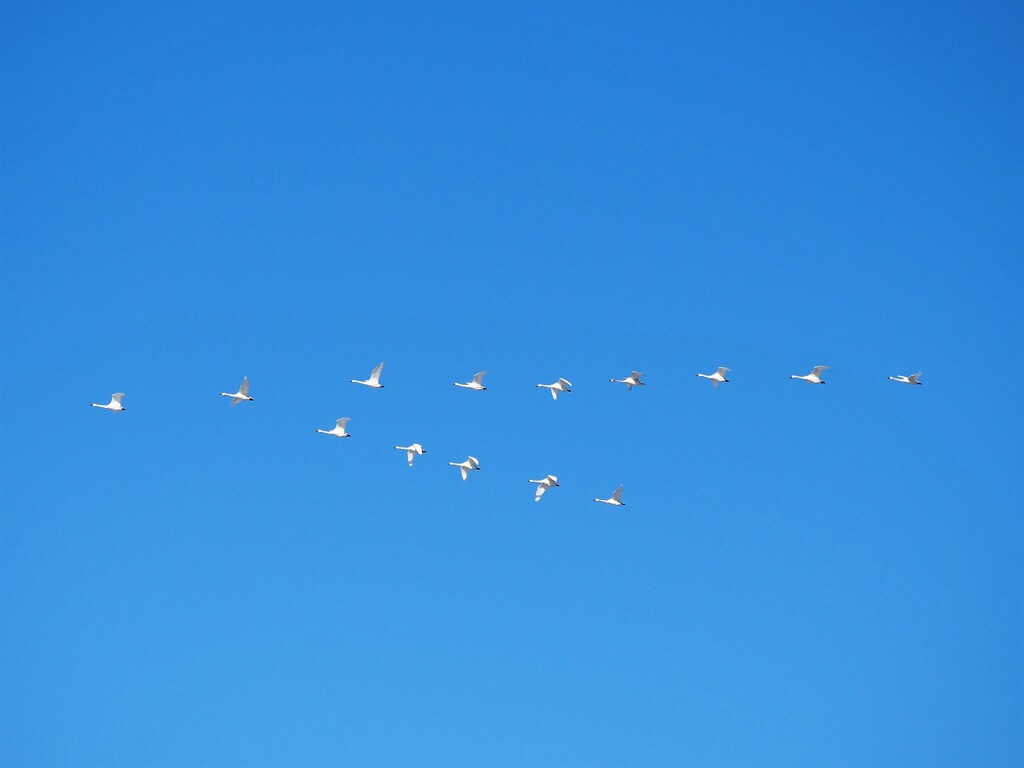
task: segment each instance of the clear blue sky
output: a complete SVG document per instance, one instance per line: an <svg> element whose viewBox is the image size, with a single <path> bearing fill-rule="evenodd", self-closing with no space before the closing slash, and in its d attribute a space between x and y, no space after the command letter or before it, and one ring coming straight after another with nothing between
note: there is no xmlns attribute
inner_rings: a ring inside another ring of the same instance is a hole
<svg viewBox="0 0 1024 768"><path fill-rule="evenodd" d="M4 3L0 4L2 351L0 430L0 764L12 766L894 766L1011 766L1024 764L1024 508L1020 350L1024 197L1021 3L689 4L273 4ZM257 402L230 409L219 395L246 376ZM551 472L563 483L535 505L528 480ZM446 462L478 455L484 468L464 484ZM576 391L555 403L534 383L571 379ZM734 372L717 392L693 375L722 365ZM429 449L411 470L392 445L414 441ZM631 392L606 380L642 369L650 386ZM384 391L351 386L384 359ZM488 368L485 394L450 386ZM828 363L826 387L788 380ZM350 441L315 434L349 415ZM124 390L123 415L88 408ZM624 482L625 509L593 504ZM885 377L921 370L925 387L908 388Z"/></svg>

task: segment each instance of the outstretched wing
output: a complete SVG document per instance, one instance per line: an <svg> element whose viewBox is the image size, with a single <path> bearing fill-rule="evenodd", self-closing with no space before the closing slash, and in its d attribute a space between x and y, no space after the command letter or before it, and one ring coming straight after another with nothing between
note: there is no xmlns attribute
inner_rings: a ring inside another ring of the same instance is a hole
<svg viewBox="0 0 1024 768"><path fill-rule="evenodd" d="M479 462L477 458L470 456L469 455L468 460L469 464L475 469L479 469Z"/></svg>
<svg viewBox="0 0 1024 768"><path fill-rule="evenodd" d="M919 378L922 374L922 372L918 372L908 377L908 380L913 383L917 383ZM120 402L119 398L117 402Z"/></svg>
<svg viewBox="0 0 1024 768"><path fill-rule="evenodd" d="M559 378L559 383L561 383L563 387L573 387L572 383L567 380L563 378Z"/></svg>
<svg viewBox="0 0 1024 768"><path fill-rule="evenodd" d="M639 381L639 380L643 375L643 373L638 371L632 371L631 374L631 378L635 381Z"/></svg>
<svg viewBox="0 0 1024 768"><path fill-rule="evenodd" d="M112 394L111 402L120 405L121 401L124 396L124 392L121 392Z"/></svg>
<svg viewBox="0 0 1024 768"><path fill-rule="evenodd" d="M627 390L631 390L632 389L634 385L628 381L626 382Z"/></svg>
<svg viewBox="0 0 1024 768"><path fill-rule="evenodd" d="M346 417L340 418L336 421L337 428L344 432L347 424L350 420L350 417Z"/></svg>
<svg viewBox="0 0 1024 768"><path fill-rule="evenodd" d="M820 366L816 366L812 371L812 375L816 377L820 377L821 373L830 367L826 365L822 365Z"/></svg>
<svg viewBox="0 0 1024 768"><path fill-rule="evenodd" d="M233 398L229 405L234 406L243 401L243 399L241 398L236 397L234 398Z"/></svg>
<svg viewBox="0 0 1024 768"><path fill-rule="evenodd" d="M247 376L244 377L241 385L239 389L239 393L248 397L249 393L249 381Z"/></svg>
<svg viewBox="0 0 1024 768"><path fill-rule="evenodd" d="M541 498L547 490L548 486L542 483L537 485L535 496L535 502L539 502Z"/></svg>
<svg viewBox="0 0 1024 768"><path fill-rule="evenodd" d="M373 369L369 378L369 381L375 384L379 383L380 376L384 365L382 361L377 367Z"/></svg>
<svg viewBox="0 0 1024 768"><path fill-rule="evenodd" d="M612 494L611 498L616 501L621 501L621 497L623 490L623 485L620 485Z"/></svg>
<svg viewBox="0 0 1024 768"><path fill-rule="evenodd" d="M718 384L719 386L719 382L716 378L711 378L712 384L713 384L713 388L717 389Z"/></svg>
<svg viewBox="0 0 1024 768"><path fill-rule="evenodd" d="M415 455L413 450L409 449L408 451L407 449L407 457L408 463L411 467L413 465L414 455Z"/></svg>
<svg viewBox="0 0 1024 768"><path fill-rule="evenodd" d="M473 378L473 381L475 384L482 385L482 381L484 376L486 375L487 370L476 373Z"/></svg>
<svg viewBox="0 0 1024 768"><path fill-rule="evenodd" d="M719 367L716 373L724 378L726 373L731 369L724 367Z"/></svg>
<svg viewBox="0 0 1024 768"><path fill-rule="evenodd" d="M557 400L558 390L553 388L549 390L554 400Z"/></svg>
<svg viewBox="0 0 1024 768"><path fill-rule="evenodd" d="M466 468L467 467L460 467L460 471L462 476L462 478L464 481L468 479L468 472Z"/></svg>

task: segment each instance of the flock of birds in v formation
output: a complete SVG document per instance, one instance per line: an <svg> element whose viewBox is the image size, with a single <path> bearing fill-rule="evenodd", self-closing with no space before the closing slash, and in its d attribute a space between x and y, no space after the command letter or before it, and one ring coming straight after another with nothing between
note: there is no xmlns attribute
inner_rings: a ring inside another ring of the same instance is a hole
<svg viewBox="0 0 1024 768"><path fill-rule="evenodd" d="M249 395L249 377L244 377L238 391L233 393L223 392L219 395L231 398L231 407L243 401L253 402L254 398ZM550 474L539 480L528 480L536 486L534 501L538 502L548 489L559 486L556 476ZM537 387L549 390L553 399L557 400L559 393L569 393L573 385L566 379L560 378L552 384L536 384ZM470 455L464 462L448 462L448 466L459 467L463 481L467 480L471 471L480 470L479 460ZM376 389L385 388L379 381L384 365L383 361L374 369L367 380L351 380L352 383ZM319 433L341 438L352 436L345 430L350 417L337 419L335 427L329 430L317 429ZM811 373L803 376L791 375L790 379L799 379L811 384L825 384L821 375L829 366L815 366ZM728 383L727 375L729 368L721 367L711 374L700 373L695 376L710 380L716 389L720 383ZM455 382L453 386L476 391L484 391L483 379L487 371L475 373L471 381L463 383ZM114 393L107 404L92 403L91 406L117 412L126 410L122 404L123 393ZM395 450L406 451L409 466L413 466L414 456L426 454L426 450L419 442L404 446L395 446ZM645 386L641 372L632 371L629 377L618 379L609 379L613 383L622 383L630 390L635 386ZM621 499L623 488L621 484L607 499L595 498L593 501L613 506L626 506ZM921 385L920 372L907 376L888 376L889 380L910 385Z"/></svg>

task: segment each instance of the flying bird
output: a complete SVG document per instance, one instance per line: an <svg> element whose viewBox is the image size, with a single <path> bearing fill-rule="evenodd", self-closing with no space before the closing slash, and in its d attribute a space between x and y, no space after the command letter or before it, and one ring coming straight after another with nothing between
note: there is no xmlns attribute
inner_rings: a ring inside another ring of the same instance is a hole
<svg viewBox="0 0 1024 768"><path fill-rule="evenodd" d="M237 393L227 393L225 392L219 393L223 396L233 398L230 404L231 407L243 401L254 401L254 398L249 396L249 382L248 377L244 377Z"/></svg>
<svg viewBox="0 0 1024 768"><path fill-rule="evenodd" d="M572 383L563 378L559 378L558 381L553 384L537 384L536 386L540 388L546 388L550 390L553 399L556 400L559 392L571 392Z"/></svg>
<svg viewBox="0 0 1024 768"><path fill-rule="evenodd" d="M625 503L621 501L621 497L623 489L621 484L613 493L609 499L605 499L595 498L594 501L614 506L625 506Z"/></svg>
<svg viewBox="0 0 1024 768"><path fill-rule="evenodd" d="M382 388L385 386L379 383L379 381L384 364L382 361L371 373L369 379L365 380L351 380L351 383L359 384L373 388Z"/></svg>
<svg viewBox="0 0 1024 768"><path fill-rule="evenodd" d="M449 462L448 465L460 468L463 481L468 479L469 471L478 470L480 469L479 462L475 457L469 456L467 461L458 463L454 462Z"/></svg>
<svg viewBox="0 0 1024 768"><path fill-rule="evenodd" d="M350 417L345 417L337 419L336 426L330 430L317 429L317 432L341 438L352 437L346 430L346 424L350 421Z"/></svg>
<svg viewBox="0 0 1024 768"><path fill-rule="evenodd" d="M632 371L630 376L623 379L610 379L609 381L613 383L622 383L626 384L627 390L631 390L635 386L646 386L645 382L640 380L643 373L636 371Z"/></svg>
<svg viewBox="0 0 1024 768"><path fill-rule="evenodd" d="M127 409L121 405L121 401L125 394L120 392L112 395L109 403L105 404L90 403L91 406L112 411L123 411Z"/></svg>
<svg viewBox="0 0 1024 768"><path fill-rule="evenodd" d="M725 374L731 370L725 367L721 367L714 373L709 375L700 373L696 374L696 376L708 379L712 381L713 387L717 389L718 383L727 383L730 381L725 378Z"/></svg>
<svg viewBox="0 0 1024 768"><path fill-rule="evenodd" d="M539 502L546 491L552 487L559 487L556 476L550 474L540 480L529 480L530 483L537 485L534 502Z"/></svg>
<svg viewBox="0 0 1024 768"><path fill-rule="evenodd" d="M830 366L821 365L813 368L812 372L805 376L791 375L790 379L800 379L812 384L824 384L826 382L820 378L821 373Z"/></svg>
<svg viewBox="0 0 1024 768"><path fill-rule="evenodd" d="M898 375L897 377L889 376L889 380L912 385L921 385L919 378L922 374L919 372L909 376Z"/></svg>
<svg viewBox="0 0 1024 768"><path fill-rule="evenodd" d="M414 443L408 446L395 446L395 450L406 450L408 463L410 467L413 466L413 462L415 455L421 455L426 453L426 451L420 443Z"/></svg>
<svg viewBox="0 0 1024 768"><path fill-rule="evenodd" d="M465 383L454 382L454 386L478 391L482 391L487 389L482 383L483 377L486 375L487 371L480 371L474 375L473 379L469 382Z"/></svg>

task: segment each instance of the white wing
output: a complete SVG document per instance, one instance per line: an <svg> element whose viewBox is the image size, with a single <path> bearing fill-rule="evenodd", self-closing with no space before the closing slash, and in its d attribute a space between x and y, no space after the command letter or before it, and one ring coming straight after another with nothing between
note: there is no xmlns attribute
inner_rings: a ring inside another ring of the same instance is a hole
<svg viewBox="0 0 1024 768"><path fill-rule="evenodd" d="M553 475L549 475L548 474L547 479L551 484L557 484L557 477Z"/></svg>
<svg viewBox="0 0 1024 768"><path fill-rule="evenodd" d="M410 450L407 450L407 457L408 463L411 467L413 464L414 456L414 452L412 449L408 449Z"/></svg>
<svg viewBox="0 0 1024 768"><path fill-rule="evenodd" d="M336 427L344 432L347 424L350 421L350 417L344 417L346 418L341 418L336 421Z"/></svg>
<svg viewBox="0 0 1024 768"><path fill-rule="evenodd" d="M482 381L484 376L486 375L487 371L482 371L475 374L473 378L473 382L479 385L482 385Z"/></svg>
<svg viewBox="0 0 1024 768"><path fill-rule="evenodd" d="M124 394L123 392L122 392L112 394L111 402L120 405Z"/></svg>
<svg viewBox="0 0 1024 768"><path fill-rule="evenodd" d="M573 387L572 383L567 380L563 378L559 378L559 383L561 383L563 387Z"/></svg>
<svg viewBox="0 0 1024 768"><path fill-rule="evenodd" d="M816 377L820 377L821 373L830 367L826 365L816 366L812 371L811 375Z"/></svg>
<svg viewBox="0 0 1024 768"><path fill-rule="evenodd" d="M613 493L611 497L613 499L616 501L620 501L623 490L623 486L621 484Z"/></svg>
<svg viewBox="0 0 1024 768"><path fill-rule="evenodd" d="M716 373L724 378L726 373L730 370L730 369L723 367L719 367Z"/></svg>
<svg viewBox="0 0 1024 768"><path fill-rule="evenodd" d="M460 471L462 476L462 478L464 481L468 479L468 472L466 468L467 467L460 467Z"/></svg>
<svg viewBox="0 0 1024 768"><path fill-rule="evenodd" d="M922 374L922 372L918 372L908 377L909 382L917 383L917 382L919 378ZM120 400L118 397L118 402L120 402Z"/></svg>
<svg viewBox="0 0 1024 768"><path fill-rule="evenodd" d="M468 463L475 469L479 469L479 462L477 458L470 456L468 458Z"/></svg>
<svg viewBox="0 0 1024 768"><path fill-rule="evenodd" d="M537 485L535 496L535 501L539 502L541 498L544 494L548 487L542 483Z"/></svg>
<svg viewBox="0 0 1024 768"><path fill-rule="evenodd" d="M638 371L631 371L631 376L635 381L639 381L639 380L643 375L644 374Z"/></svg>
<svg viewBox="0 0 1024 768"><path fill-rule="evenodd" d="M550 392L554 400L557 400L558 390L551 387Z"/></svg>
<svg viewBox="0 0 1024 768"><path fill-rule="evenodd" d="M235 397L235 399L234 397L229 405L234 406L243 401L243 399L241 398Z"/></svg>
<svg viewBox="0 0 1024 768"><path fill-rule="evenodd" d="M632 389L634 385L628 381L626 382L627 390L631 390Z"/></svg>
<svg viewBox="0 0 1024 768"><path fill-rule="evenodd" d="M711 378L712 384L713 384L713 388L717 389L718 384L719 386L719 382L716 378Z"/></svg>
<svg viewBox="0 0 1024 768"><path fill-rule="evenodd" d="M369 381L375 384L379 383L380 376L384 365L382 361L377 367L373 369L369 378Z"/></svg>
<svg viewBox="0 0 1024 768"><path fill-rule="evenodd" d="M249 394L249 381L247 377L244 377L241 385L239 389L239 393L247 397Z"/></svg>

